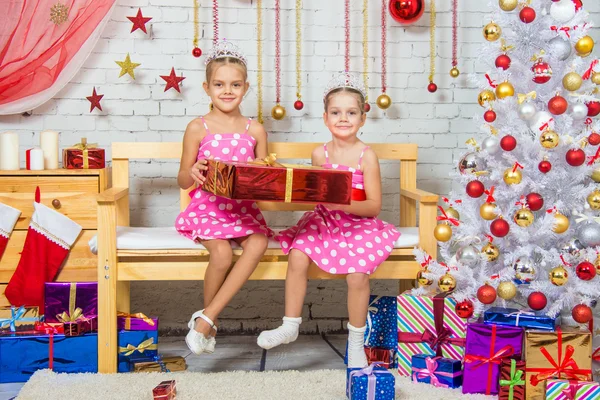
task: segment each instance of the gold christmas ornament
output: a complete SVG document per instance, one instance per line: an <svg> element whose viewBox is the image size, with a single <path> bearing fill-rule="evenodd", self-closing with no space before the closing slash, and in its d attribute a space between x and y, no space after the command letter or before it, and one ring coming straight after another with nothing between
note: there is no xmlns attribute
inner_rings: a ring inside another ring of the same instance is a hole
<svg viewBox="0 0 600 400"><path fill-rule="evenodd" d="M557 286L561 286L565 284L568 280L568 272L562 265L552 269L549 274L549 278L552 284L556 285Z"/></svg>
<svg viewBox="0 0 600 400"><path fill-rule="evenodd" d="M480 206L480 216L485 220L489 220L487 221L493 220L496 218L497 214L497 207L495 203L491 203L487 202Z"/></svg>
<svg viewBox="0 0 600 400"><path fill-rule="evenodd" d="M422 270L418 272L417 275L416 279L419 286L420 287L430 286L433 282L432 280L424 277L423 274L429 272L426 270Z"/></svg>
<svg viewBox="0 0 600 400"><path fill-rule="evenodd" d="M50 20L57 26L61 25L62 23L67 22L68 18L69 9L65 4L57 3L51 7L50 12Z"/></svg>
<svg viewBox="0 0 600 400"><path fill-rule="evenodd" d="M449 225L444 223L439 223L434 230L434 236L438 241L442 242L446 242L451 239L452 233L452 229Z"/></svg>
<svg viewBox="0 0 600 400"><path fill-rule="evenodd" d="M380 109L385 110L389 108L391 106L392 102L391 98L388 95L384 93L377 97L376 103Z"/></svg>
<svg viewBox="0 0 600 400"><path fill-rule="evenodd" d="M457 220L460 220L460 215L458 211L457 210L450 206L445 211L447 215Z"/></svg>
<svg viewBox="0 0 600 400"><path fill-rule="evenodd" d="M510 82L506 81L499 84L496 88L496 94L497 98L502 99L514 96L515 92L515 90L513 86Z"/></svg>
<svg viewBox="0 0 600 400"><path fill-rule="evenodd" d="M499 0L499 7L504 11L509 12L514 10L518 5L518 0Z"/></svg>
<svg viewBox="0 0 600 400"><path fill-rule="evenodd" d="M522 175L521 171L517 168L509 167L504 173L503 178L505 183L509 185L519 184L522 180Z"/></svg>
<svg viewBox="0 0 600 400"><path fill-rule="evenodd" d="M588 203L593 210L599 210L600 208L600 192L596 189L588 195L587 200Z"/></svg>
<svg viewBox="0 0 600 400"><path fill-rule="evenodd" d="M578 73L574 72L570 72L563 77L563 84L564 88L570 91L576 91L580 89L582 85L583 81L581 76Z"/></svg>
<svg viewBox="0 0 600 400"><path fill-rule="evenodd" d="M505 300L509 300L513 299L516 295L517 291L516 285L512 282L502 282L498 285L497 292L498 296L503 299Z"/></svg>
<svg viewBox="0 0 600 400"><path fill-rule="evenodd" d="M600 72L593 72L591 76L591 80L594 84L599 85L600 85Z"/></svg>
<svg viewBox="0 0 600 400"><path fill-rule="evenodd" d="M488 261L492 262L496 260L499 257L500 253L498 248L490 242L487 243L487 244L482 247L481 252L485 255L488 260Z"/></svg>
<svg viewBox="0 0 600 400"><path fill-rule="evenodd" d="M115 61L121 68L120 75L119 73L119 78L126 74L130 75L131 79L135 79L134 70L136 68L142 64L140 63L134 63L131 61L129 53L127 53L127 55L124 61Z"/></svg>
<svg viewBox="0 0 600 400"><path fill-rule="evenodd" d="M592 180L597 183L600 183L600 167L596 167L598 168L594 169L591 175Z"/></svg>
<svg viewBox="0 0 600 400"><path fill-rule="evenodd" d="M489 41L495 41L499 39L501 37L502 31L501 27L494 22L492 21L484 27L483 31L483 35L486 40Z"/></svg>
<svg viewBox="0 0 600 400"><path fill-rule="evenodd" d="M560 139L559 135L554 131L549 129L547 129L541 134L539 139L542 146L547 149L552 149L558 146Z"/></svg>
<svg viewBox="0 0 600 400"><path fill-rule="evenodd" d="M564 214L556 213L554 217L555 217L555 222L553 227L553 231L558 234L561 234L568 230L569 226L569 220L566 216L562 215Z"/></svg>
<svg viewBox="0 0 600 400"><path fill-rule="evenodd" d="M453 291L456 287L456 279L451 275L447 273L441 277L438 281L438 286L442 292L446 292L445 293Z"/></svg>
<svg viewBox="0 0 600 400"><path fill-rule="evenodd" d="M489 90L486 89L481 92L478 97L478 101L480 105L481 106L487 108L487 103L490 102L495 101L496 99L495 93L493 91Z"/></svg>
<svg viewBox="0 0 600 400"><path fill-rule="evenodd" d="M278 104L277 105L273 107L271 113L272 117L276 120L282 120L284 117L285 119L286 112L285 108L282 106Z"/></svg>
<svg viewBox="0 0 600 400"><path fill-rule="evenodd" d="M598 256L595 261L594 263L596 270L596 274L599 275L600 275L600 256Z"/></svg>
<svg viewBox="0 0 600 400"><path fill-rule="evenodd" d="M453 67L450 71L450 76L454 78L457 78L460 74L460 72L458 68L457 67Z"/></svg>
<svg viewBox="0 0 600 400"><path fill-rule="evenodd" d="M534 215L529 209L525 208L522 208L516 212L514 216L514 222L521 227L527 227L531 225L534 221Z"/></svg>
<svg viewBox="0 0 600 400"><path fill-rule="evenodd" d="M575 45L575 49L577 53L580 57L585 57L589 56L592 52L594 48L594 40L589 36L585 36L580 39L579 39Z"/></svg>

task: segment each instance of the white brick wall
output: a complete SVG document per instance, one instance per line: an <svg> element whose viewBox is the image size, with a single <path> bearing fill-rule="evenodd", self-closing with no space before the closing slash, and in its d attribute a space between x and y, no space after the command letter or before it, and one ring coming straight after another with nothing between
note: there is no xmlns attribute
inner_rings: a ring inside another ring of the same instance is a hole
<svg viewBox="0 0 600 400"><path fill-rule="evenodd" d="M21 150L37 145L41 129L53 129L61 132L61 148L76 143L82 135L108 149L112 141L180 141L186 124L194 117L207 112L208 100L201 87L204 76L203 59L192 58L193 10L191 0L120 0L102 38L80 72L56 97L27 116L0 116L0 131L11 130L21 133ZM426 92L429 61L428 13L415 25L402 27L388 17L388 91L395 104L385 113L373 106L361 138L367 142L417 143L420 147L419 187L445 195L453 185L446 176L468 138L478 131L470 119L483 111L476 103L477 90L468 84L467 73L483 71L475 62L482 39L481 30L490 9L486 0L460 0L459 65L462 75L455 81L448 76L451 60L451 1L438 1L436 95ZM265 120L270 141L326 141L331 137L322 124L322 88L333 72L343 69L343 2L332 0L303 0L303 98L306 108L298 113L292 106L295 96L295 14L293 1L282 1L282 96L289 115L284 121ZM178 194L175 179L178 163L141 161L131 166L132 225L171 225L178 211ZM201 306L202 284L195 282L148 283L133 284L133 310L160 315L162 328L182 329L188 316ZM223 329L250 330L275 325L283 313L283 282L249 282L222 316ZM256 2L248 0L221 0L220 4L221 36L238 43L249 56L251 90L243 104L244 114L256 116ZM308 331L341 329L345 313L345 282L310 282L304 316L312 320L303 327ZM274 104L274 0L264 0L264 70L265 116ZM369 0L370 96L372 103L380 92L380 0ZM397 167L384 163L382 170L385 197L382 218L396 222L398 209ZM362 69L362 1L352 0L352 71ZM204 53L210 48L212 33L210 1L201 1L200 19L202 38L200 45ZM186 77L181 95L172 89L164 94L164 82L158 75L168 75L172 66ZM119 69L114 61L123 59L128 51L133 61L143 63L135 72L135 82L126 77L118 78ZM147 36L138 30L130 35L131 24L125 17L134 15L140 6L144 15L152 17ZM101 95L104 112L89 113L88 97L94 84ZM372 282L373 293L396 294L397 282ZM600 2L587 0L585 4L595 22L600 21ZM283 215L283 222L291 224L299 215ZM600 41L598 29L591 34Z"/></svg>

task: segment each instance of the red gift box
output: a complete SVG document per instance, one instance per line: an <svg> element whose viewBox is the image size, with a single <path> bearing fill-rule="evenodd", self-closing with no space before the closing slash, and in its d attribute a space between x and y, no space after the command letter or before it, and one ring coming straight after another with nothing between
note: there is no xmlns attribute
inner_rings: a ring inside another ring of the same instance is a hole
<svg viewBox="0 0 600 400"><path fill-rule="evenodd" d="M68 169L101 169L105 168L105 150L101 148L97 148L97 144L91 143L93 144L87 143L86 138L82 138L80 143L78 143L69 148L63 150L63 168Z"/></svg>
<svg viewBox="0 0 600 400"><path fill-rule="evenodd" d="M174 400L176 397L176 383L174 379L169 381L163 381L153 389L153 400Z"/></svg>
<svg viewBox="0 0 600 400"><path fill-rule="evenodd" d="M205 173L206 179L202 189L216 195L236 200L273 201L299 203L321 203L350 204L352 192L352 173L348 171L299 166L285 166L274 161L274 155L271 155L265 163L252 163L225 162L213 160L208 160L208 169Z"/></svg>

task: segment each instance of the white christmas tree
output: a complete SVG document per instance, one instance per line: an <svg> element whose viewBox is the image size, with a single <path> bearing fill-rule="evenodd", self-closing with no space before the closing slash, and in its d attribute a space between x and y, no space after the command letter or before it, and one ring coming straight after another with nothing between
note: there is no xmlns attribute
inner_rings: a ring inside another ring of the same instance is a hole
<svg viewBox="0 0 600 400"><path fill-rule="evenodd" d="M600 112L597 93L600 82L600 66L592 54L594 43L588 32L592 25L580 0L496 0L489 4L493 12L484 24L480 61L488 66L488 74L471 77L481 91L478 101L487 110L474 120L485 134L469 141L470 149L461 159L453 175L462 189L451 193L446 210L440 208L440 221L434 233L440 245L441 262L432 261L428 254L416 249L416 258L422 265L417 293L452 290L462 315L477 314L490 305L543 310L552 316L566 310L578 323L588 320L600 294L600 223L600 135L596 133L600 128L596 117Z"/></svg>

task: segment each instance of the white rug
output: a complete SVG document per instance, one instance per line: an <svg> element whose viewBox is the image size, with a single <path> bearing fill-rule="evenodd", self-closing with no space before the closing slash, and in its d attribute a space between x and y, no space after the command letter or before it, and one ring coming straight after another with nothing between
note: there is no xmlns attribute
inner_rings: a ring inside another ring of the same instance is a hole
<svg viewBox="0 0 600 400"><path fill-rule="evenodd" d="M92 374L58 374L48 370L43 370L35 373L22 389L16 400L63 399L78 398L86 400L147 400L152 399L152 388L163 380L175 379L177 388L177 400L194 399L228 400L255 399L260 400L283 399L304 400L345 400L345 370L328 370L301 372L291 371L246 372L242 371L207 374L194 372L160 373ZM497 397L479 395L463 395L460 389L443 389L424 384L412 383L408 378L396 376L396 399L440 400L465 399L489 400Z"/></svg>

